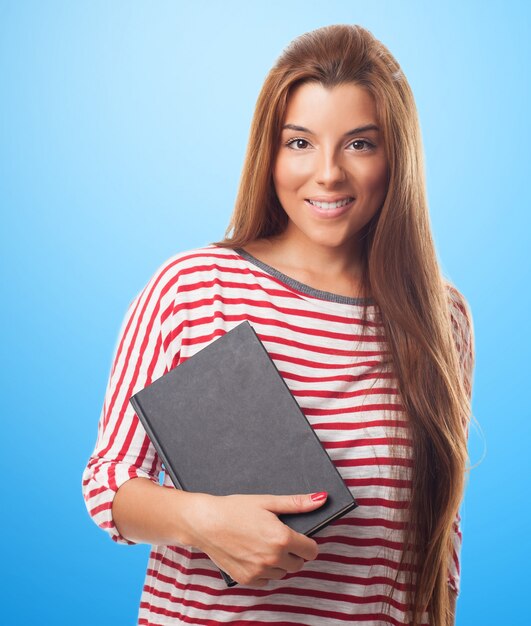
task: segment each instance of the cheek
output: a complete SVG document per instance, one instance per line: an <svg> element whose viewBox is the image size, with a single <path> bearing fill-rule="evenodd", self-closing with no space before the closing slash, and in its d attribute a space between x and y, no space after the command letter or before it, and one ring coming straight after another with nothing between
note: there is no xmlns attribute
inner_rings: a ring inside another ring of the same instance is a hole
<svg viewBox="0 0 531 626"><path fill-rule="evenodd" d="M374 196L374 199L379 202L384 199L387 192L388 180L387 164L383 162L376 165L374 163L372 167L367 167L364 173L363 178L365 190L368 195Z"/></svg>
<svg viewBox="0 0 531 626"><path fill-rule="evenodd" d="M282 189L286 191L295 190L303 184L307 179L311 172L311 167L307 159L282 158L280 155L277 159L273 172L273 178L276 189Z"/></svg>

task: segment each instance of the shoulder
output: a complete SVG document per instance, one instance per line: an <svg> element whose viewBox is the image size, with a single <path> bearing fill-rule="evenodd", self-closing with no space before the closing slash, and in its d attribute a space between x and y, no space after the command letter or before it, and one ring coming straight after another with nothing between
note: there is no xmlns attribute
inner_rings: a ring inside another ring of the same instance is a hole
<svg viewBox="0 0 531 626"><path fill-rule="evenodd" d="M196 296L210 293L209 286L219 279L219 273L230 272L231 268L237 268L242 262L242 258L232 249L210 245L176 253L160 264L130 302L128 308L128 317L135 314L143 319L147 316L160 316L164 320L171 311L175 310L179 302L189 299L191 290L195 292Z"/></svg>
<svg viewBox="0 0 531 626"><path fill-rule="evenodd" d="M164 309L189 296L192 290L197 297L200 292L204 295L209 293L209 288L216 282L222 281L224 276L237 273L238 277L242 272L242 266L244 259L232 249L219 247L212 244L206 246L179 252L168 258L158 266L130 304L130 307L140 302L147 303L151 306Z"/></svg>
<svg viewBox="0 0 531 626"><path fill-rule="evenodd" d="M213 245L205 246L176 253L161 263L151 279L168 280L184 272L212 268L219 266L229 265L238 259L239 257L231 248L223 248Z"/></svg>
<svg viewBox="0 0 531 626"><path fill-rule="evenodd" d="M450 316L454 332L463 335L473 335L473 322L472 313L468 302L465 297L453 284L446 280L445 284Z"/></svg>
<svg viewBox="0 0 531 626"><path fill-rule="evenodd" d="M463 294L453 285L448 281L445 282L447 296L449 305L449 310L453 336L459 357L460 365L468 382L467 387L470 387L475 358L475 348L474 329L472 313L468 302Z"/></svg>
<svg viewBox="0 0 531 626"><path fill-rule="evenodd" d="M212 245L201 247L176 253L159 265L146 286L159 291L168 291L192 280L198 280L207 275L211 275L217 271L221 271L225 268L229 269L241 262L241 258L231 248L223 248Z"/></svg>

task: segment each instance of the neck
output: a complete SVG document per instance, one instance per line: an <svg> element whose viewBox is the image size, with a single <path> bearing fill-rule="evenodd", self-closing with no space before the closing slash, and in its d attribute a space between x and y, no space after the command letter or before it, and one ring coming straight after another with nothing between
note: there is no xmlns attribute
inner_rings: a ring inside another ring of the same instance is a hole
<svg viewBox="0 0 531 626"><path fill-rule="evenodd" d="M361 245L355 241L341 247L333 247L295 238L290 234L283 233L271 239L271 243L276 249L276 254L281 258L284 265L318 276L326 277L332 279L350 277L358 279L361 277L361 270L362 260Z"/></svg>

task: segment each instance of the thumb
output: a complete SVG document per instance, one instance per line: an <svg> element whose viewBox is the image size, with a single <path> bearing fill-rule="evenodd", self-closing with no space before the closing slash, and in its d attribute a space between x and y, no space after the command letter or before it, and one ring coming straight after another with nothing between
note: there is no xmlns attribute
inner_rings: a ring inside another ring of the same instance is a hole
<svg viewBox="0 0 531 626"><path fill-rule="evenodd" d="M273 495L269 496L265 504L265 508L270 511L276 513L300 513L314 510L321 506L327 501L328 492L317 492L310 494L280 495Z"/></svg>

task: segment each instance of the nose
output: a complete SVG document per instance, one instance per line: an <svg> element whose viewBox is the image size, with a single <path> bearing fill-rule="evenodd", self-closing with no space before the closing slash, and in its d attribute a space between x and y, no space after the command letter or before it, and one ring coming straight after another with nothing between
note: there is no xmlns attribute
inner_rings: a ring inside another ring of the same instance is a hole
<svg viewBox="0 0 531 626"><path fill-rule="evenodd" d="M316 182L325 186L332 186L345 180L345 171L342 165L341 158L333 150L324 150L319 156L316 168Z"/></svg>

